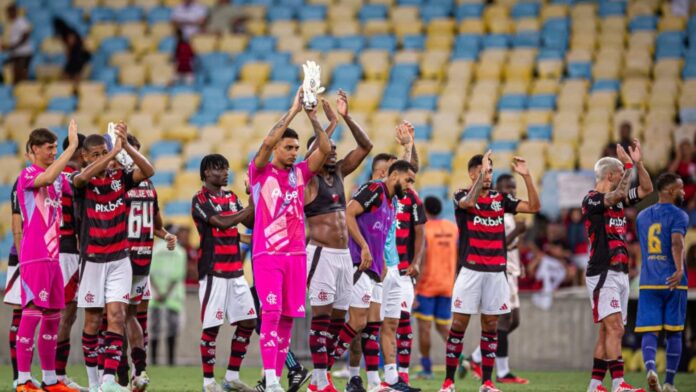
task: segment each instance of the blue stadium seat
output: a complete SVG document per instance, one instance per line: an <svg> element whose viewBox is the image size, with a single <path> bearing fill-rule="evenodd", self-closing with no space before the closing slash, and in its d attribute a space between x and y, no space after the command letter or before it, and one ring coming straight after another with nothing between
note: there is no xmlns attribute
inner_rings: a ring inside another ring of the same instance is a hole
<svg viewBox="0 0 696 392"><path fill-rule="evenodd" d="M482 46L486 49L490 49L499 48L504 49L508 48L509 44L509 36L506 34L490 34L483 37Z"/></svg>
<svg viewBox="0 0 696 392"><path fill-rule="evenodd" d="M263 54L258 53L246 52L242 52L234 56L233 60L235 65L241 69L246 63L260 61ZM274 52L267 52L264 54L269 54Z"/></svg>
<svg viewBox="0 0 696 392"><path fill-rule="evenodd" d="M540 33L535 31L520 31L515 34L512 38L512 47L526 47L535 48L540 46L541 38Z"/></svg>
<svg viewBox="0 0 696 392"><path fill-rule="evenodd" d="M259 97L240 97L236 98L230 100L229 110L238 111L243 111L252 113L259 109Z"/></svg>
<svg viewBox="0 0 696 392"><path fill-rule="evenodd" d="M130 45L128 38L115 36L113 37L108 37L102 40L99 48L99 52L104 53L108 57L115 53L125 51L129 49Z"/></svg>
<svg viewBox="0 0 696 392"><path fill-rule="evenodd" d="M303 0L277 0L276 2L281 5L295 7L300 7L304 6L305 1Z"/></svg>
<svg viewBox="0 0 696 392"><path fill-rule="evenodd" d="M201 156L194 156L189 158L185 164L185 170L190 171L192 171L199 170L201 161L203 157Z"/></svg>
<svg viewBox="0 0 696 392"><path fill-rule="evenodd" d="M618 91L620 87L621 82L619 80L611 79L602 79L600 80L596 80L592 85L591 90L592 92L597 91Z"/></svg>
<svg viewBox="0 0 696 392"><path fill-rule="evenodd" d="M90 12L90 19L91 23L108 22L115 21L116 15L114 9L105 7L93 7Z"/></svg>
<svg viewBox="0 0 696 392"><path fill-rule="evenodd" d="M377 49L386 50L392 53L396 50L397 46L397 42L396 38L392 35L377 35L368 38L368 47L371 49Z"/></svg>
<svg viewBox="0 0 696 392"><path fill-rule="evenodd" d="M486 140L490 139L490 136L492 132L492 127L489 125L468 125L464 130L462 134L462 140L479 140L481 139Z"/></svg>
<svg viewBox="0 0 696 392"><path fill-rule="evenodd" d="M506 95L503 95L500 99L497 106L499 111L518 111L525 110L527 102L527 96L522 94L510 94Z"/></svg>
<svg viewBox="0 0 696 392"><path fill-rule="evenodd" d="M294 18L295 12L294 8L287 6L279 6L275 5L277 6L269 7L268 10L267 17L270 22L282 20L291 20Z"/></svg>
<svg viewBox="0 0 696 392"><path fill-rule="evenodd" d="M184 85L178 85L171 87L169 90L170 95L174 96L179 94L186 93L197 93L198 91L194 86Z"/></svg>
<svg viewBox="0 0 696 392"><path fill-rule="evenodd" d="M387 95L385 94L382 99L380 106L380 110L394 110L401 111L405 110L408 103L408 99L407 96L401 95Z"/></svg>
<svg viewBox="0 0 696 392"><path fill-rule="evenodd" d="M416 79L419 73L419 68L418 64L409 64L401 63L395 65L391 67L390 78L390 82L403 83L406 81L411 82Z"/></svg>
<svg viewBox="0 0 696 392"><path fill-rule="evenodd" d="M158 187L161 186L171 186L174 182L175 172L171 171L157 171L150 179L154 185Z"/></svg>
<svg viewBox="0 0 696 392"><path fill-rule="evenodd" d="M108 97L112 98L113 96L121 94L136 94L137 92L136 88L134 86L122 85L116 85L112 86L109 86L106 91Z"/></svg>
<svg viewBox="0 0 696 392"><path fill-rule="evenodd" d="M551 110L555 109L556 100L556 96L552 94L536 94L538 95L533 95L529 97L528 102L528 110L539 109L546 109Z"/></svg>
<svg viewBox="0 0 696 392"><path fill-rule="evenodd" d="M222 109L206 110L202 110L196 113L189 118L188 122L193 125L200 127L208 126L216 124L221 113L225 111L224 106Z"/></svg>
<svg viewBox="0 0 696 392"><path fill-rule="evenodd" d="M435 197L439 199L443 200L448 198L448 188L445 186L427 186L421 187L418 191L419 196L423 201L428 197ZM427 171L423 173L427 176Z"/></svg>
<svg viewBox="0 0 696 392"><path fill-rule="evenodd" d="M420 7L420 14L422 19L424 23L428 23L435 19L448 18L450 15L450 9L443 6L431 5L428 4Z"/></svg>
<svg viewBox="0 0 696 392"><path fill-rule="evenodd" d="M142 8L135 6L129 6L116 11L116 18L119 23L139 21L143 19L144 13Z"/></svg>
<svg viewBox="0 0 696 392"><path fill-rule="evenodd" d="M414 127L415 132L414 133L414 139L420 141L426 141L431 139L432 133L432 126L428 124L418 124L414 125Z"/></svg>
<svg viewBox="0 0 696 392"><path fill-rule="evenodd" d="M275 51L276 42L276 38L272 36L255 36L250 40L249 45L248 51L256 53L266 53Z"/></svg>
<svg viewBox="0 0 696 392"><path fill-rule="evenodd" d="M287 96L278 96L274 97L269 97L264 99L262 105L264 110L277 111L286 111L291 105L291 97Z"/></svg>
<svg viewBox="0 0 696 392"><path fill-rule="evenodd" d="M72 0L52 0L50 1L46 1L44 5L46 7L50 10L55 12L56 11L63 9L71 8L72 6Z"/></svg>
<svg viewBox="0 0 696 392"><path fill-rule="evenodd" d="M514 140L495 140L497 141L493 141L489 144L489 148L495 152L498 151L515 151L517 148L518 141Z"/></svg>
<svg viewBox="0 0 696 392"><path fill-rule="evenodd" d="M300 21L323 20L326 18L326 7L322 5L306 5L298 9L298 17Z"/></svg>
<svg viewBox="0 0 696 392"><path fill-rule="evenodd" d="M171 21L171 8L167 7L159 6L153 8L149 11L147 16L147 20L149 24L153 24L161 22L167 22Z"/></svg>
<svg viewBox="0 0 696 392"><path fill-rule="evenodd" d="M0 142L0 156L17 155L18 149L17 143L11 140L7 140L5 141Z"/></svg>
<svg viewBox="0 0 696 392"><path fill-rule="evenodd" d="M313 50L325 52L330 51L336 48L338 44L337 40L335 37L327 35L319 35L321 36L316 36L310 40L309 44L309 48Z"/></svg>
<svg viewBox="0 0 696 392"><path fill-rule="evenodd" d="M438 96L434 95L423 95L417 96L412 98L410 104L410 108L415 109L434 111L437 106Z"/></svg>
<svg viewBox="0 0 696 392"><path fill-rule="evenodd" d="M428 167L432 169L438 169L451 170L452 166L453 154L450 152L446 152L439 151L435 152L428 152Z"/></svg>
<svg viewBox="0 0 696 392"><path fill-rule="evenodd" d="M564 51L556 49L543 48L538 51L537 57L537 61L548 60L563 60L565 53Z"/></svg>
<svg viewBox="0 0 696 392"><path fill-rule="evenodd" d="M403 49L408 50L413 50L422 51L425 46L425 36L421 34L415 35L407 35L403 37Z"/></svg>
<svg viewBox="0 0 696 392"><path fill-rule="evenodd" d="M530 140L545 140L550 141L552 137L552 129L551 125L529 125L527 129L527 138Z"/></svg>
<svg viewBox="0 0 696 392"><path fill-rule="evenodd" d="M455 12L455 16L458 22L464 19L478 19L482 17L483 12L484 8L484 4L472 3L466 3L458 6Z"/></svg>
<svg viewBox="0 0 696 392"><path fill-rule="evenodd" d="M572 62L567 64L567 76L572 79L591 79L592 71L592 66L591 62Z"/></svg>
<svg viewBox="0 0 696 392"><path fill-rule="evenodd" d="M13 92L13 87L10 85L9 85L4 84L0 85L0 98L8 98L12 96Z"/></svg>
<svg viewBox="0 0 696 392"><path fill-rule="evenodd" d="M401 6L418 6L422 5L425 1L426 0L398 0L398 4Z"/></svg>
<svg viewBox="0 0 696 392"><path fill-rule="evenodd" d="M169 92L167 87L158 85L145 85L140 88L138 92L141 98L148 95L155 94L166 94Z"/></svg>
<svg viewBox="0 0 696 392"><path fill-rule="evenodd" d="M172 216L191 215L191 200L178 200L176 201L171 201L167 203L164 209L164 214L167 216Z"/></svg>
<svg viewBox="0 0 696 392"><path fill-rule="evenodd" d="M52 111L68 113L75 112L77 104L77 98L70 96L72 97L56 97L51 99L48 105L47 110Z"/></svg>
<svg viewBox="0 0 696 392"><path fill-rule="evenodd" d="M149 154L152 160L155 160L161 156L172 155L178 155L181 151L181 142L177 141L158 141L152 144L149 151Z"/></svg>
<svg viewBox="0 0 696 392"><path fill-rule="evenodd" d="M299 67L293 64L288 64L281 67L273 67L271 75L271 81L294 83L293 84L297 82L299 78Z"/></svg>
<svg viewBox="0 0 696 392"><path fill-rule="evenodd" d="M540 7L540 3L529 2L531 3L523 2L519 2L513 5L511 12L512 19L533 18L539 16Z"/></svg>
<svg viewBox="0 0 696 392"><path fill-rule="evenodd" d="M347 50L359 53L365 46L365 41L364 37L357 35L352 36L346 36L338 38L338 46L340 49Z"/></svg>
<svg viewBox="0 0 696 392"><path fill-rule="evenodd" d="M638 15L631 20L629 24L629 29L631 32L644 31L652 31L656 30L657 26L658 18L653 15Z"/></svg>
<svg viewBox="0 0 696 392"><path fill-rule="evenodd" d="M170 53L174 51L176 47L176 40L174 36L167 36L162 38L158 44L158 51L161 52L165 52Z"/></svg>
<svg viewBox="0 0 696 392"><path fill-rule="evenodd" d="M16 106L16 102L14 97L4 97L0 99L0 114L6 114L10 112L15 111L14 110Z"/></svg>
<svg viewBox="0 0 696 392"><path fill-rule="evenodd" d="M339 86L349 86L357 84L362 77L362 66L355 64L340 64L335 67L333 73L333 82Z"/></svg>
<svg viewBox="0 0 696 392"><path fill-rule="evenodd" d="M407 83L392 83L388 84L384 91L383 96L401 96L408 97L413 83L409 82Z"/></svg>
<svg viewBox="0 0 696 392"><path fill-rule="evenodd" d="M624 15L626 10L626 2L622 1L601 1L599 5L599 10L598 12L600 17L604 18L610 16L617 16Z"/></svg>
<svg viewBox="0 0 696 392"><path fill-rule="evenodd" d="M380 4L365 4L360 10L358 15L361 21L364 22L370 20L386 19L388 11L387 6Z"/></svg>
<svg viewBox="0 0 696 392"><path fill-rule="evenodd" d="M116 68L106 67L99 70L97 74L94 75L94 80L101 82L108 86L116 85L118 77L118 71Z"/></svg>

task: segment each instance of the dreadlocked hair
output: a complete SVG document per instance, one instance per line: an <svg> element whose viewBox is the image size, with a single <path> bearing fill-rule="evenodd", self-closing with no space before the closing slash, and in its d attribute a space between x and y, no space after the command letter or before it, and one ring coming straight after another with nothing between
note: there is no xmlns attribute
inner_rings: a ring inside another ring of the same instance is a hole
<svg viewBox="0 0 696 392"><path fill-rule="evenodd" d="M211 169L217 170L220 169L229 169L229 163L227 159L223 156L219 154L211 154L204 157L201 162L200 167L200 175L201 181L205 181L205 171Z"/></svg>

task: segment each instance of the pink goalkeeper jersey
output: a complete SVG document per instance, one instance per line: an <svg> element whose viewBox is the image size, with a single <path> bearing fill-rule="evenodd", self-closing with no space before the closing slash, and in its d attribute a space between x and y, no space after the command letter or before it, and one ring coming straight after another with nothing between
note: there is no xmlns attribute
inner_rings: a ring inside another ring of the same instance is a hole
<svg viewBox="0 0 696 392"><path fill-rule="evenodd" d="M61 173L52 185L38 188L34 187L35 179L46 170L38 166L33 165L24 169L19 176L17 188L17 195L23 218L23 232L20 255L20 263L36 261L59 261L59 251L60 229L62 218L62 206L61 199L63 193L72 194L67 178Z"/></svg>
<svg viewBox="0 0 696 392"><path fill-rule="evenodd" d="M252 160L248 169L252 195L255 205L255 214L252 249L254 256L266 254L299 255L306 254L305 245L304 200L304 187L314 174L309 168L307 161L303 161L287 170L278 169L269 162L263 169L258 169Z"/></svg>

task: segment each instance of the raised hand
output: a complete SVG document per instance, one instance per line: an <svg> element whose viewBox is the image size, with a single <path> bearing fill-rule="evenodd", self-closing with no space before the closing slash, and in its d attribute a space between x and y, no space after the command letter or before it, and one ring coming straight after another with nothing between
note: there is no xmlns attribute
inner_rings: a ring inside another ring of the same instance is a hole
<svg viewBox="0 0 696 392"><path fill-rule="evenodd" d="M617 157L623 164L632 163L632 160L623 147L619 144L618 143L616 147L617 151Z"/></svg>
<svg viewBox="0 0 696 392"><path fill-rule="evenodd" d="M296 114L302 111L303 105L302 103L303 89L302 87L299 87L293 100L293 102L291 108L291 113Z"/></svg>
<svg viewBox="0 0 696 392"><path fill-rule="evenodd" d="M326 99L322 98L321 97L321 102L324 113L331 124L336 124L338 120L335 113Z"/></svg>
<svg viewBox="0 0 696 392"><path fill-rule="evenodd" d="M640 142L637 138L634 138L632 144L629 148L630 156L633 161L637 163L642 161L642 154ZM679 150L679 148L676 149Z"/></svg>
<svg viewBox="0 0 696 392"><path fill-rule="evenodd" d="M519 157L515 156L517 157L513 157L512 166L513 171L523 176L529 175L529 171L526 160L523 158Z"/></svg>
<svg viewBox="0 0 696 392"><path fill-rule="evenodd" d="M338 113L343 117L349 116L348 115L348 101L347 94L341 89L339 89L338 94L337 103L336 101L337 109Z"/></svg>
<svg viewBox="0 0 696 392"><path fill-rule="evenodd" d="M413 140L406 126L402 123L403 124L399 124L396 128L396 133L395 140L402 146L406 146L412 144Z"/></svg>
<svg viewBox="0 0 696 392"><path fill-rule="evenodd" d="M68 135L69 145L69 146L73 146L77 148L79 143L78 134L78 130L76 122L74 118L72 118L69 123Z"/></svg>
<svg viewBox="0 0 696 392"><path fill-rule="evenodd" d="M483 157L482 166L482 170L484 174L489 172L491 169L491 164L492 150L489 149L484 155Z"/></svg>

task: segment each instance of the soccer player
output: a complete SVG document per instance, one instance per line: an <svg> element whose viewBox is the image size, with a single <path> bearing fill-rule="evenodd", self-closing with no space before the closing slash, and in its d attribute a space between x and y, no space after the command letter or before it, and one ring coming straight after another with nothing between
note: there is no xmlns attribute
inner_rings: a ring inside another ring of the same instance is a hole
<svg viewBox="0 0 696 392"><path fill-rule="evenodd" d="M395 214L394 197L403 198L405 189L414 182L415 170L409 162L403 160L394 162L390 167L387 178L383 181L371 181L363 185L356 193L348 204L346 212L346 221L350 236L349 247L356 271L349 312L349 319L339 334L338 342L333 357L340 358L346 351L357 334L361 333L363 350L365 357L368 379L368 391L374 392L393 389L410 391L409 386L400 380L389 386L380 380L378 371L379 357L379 345L378 341L380 328L382 295L382 280L386 273L385 266L390 232L394 242ZM362 388L362 381L358 378L360 385L352 386L356 376L352 376L349 387L356 391ZM398 255L391 255L394 268L398 263ZM395 358L395 338L392 343L391 359Z"/></svg>
<svg viewBox="0 0 696 392"><path fill-rule="evenodd" d="M115 382L115 375L123 350L126 314L129 302L132 282L132 270L129 255L127 226L126 193L155 173L151 163L127 141L127 126L120 122L116 127L117 138L112 149L108 150L105 138L96 134L86 137L83 148L83 157L88 166L71 176L74 196L80 215L80 242L82 263L78 293L78 307L85 309L85 320L82 341L84 356L91 390L99 389L103 392L119 392L128 390ZM98 333L104 309L107 315L107 329L104 339L105 361L101 387L97 369ZM133 171L108 167L121 150L125 150L134 163Z"/></svg>
<svg viewBox="0 0 696 392"><path fill-rule="evenodd" d="M518 278L521 272L519 251L517 247L520 235L527 229L523 220L516 220L513 213L504 213L505 239L507 249L507 278L510 289L510 302L511 312L500 316L497 327L498 343L495 360L496 375L498 383L528 384L529 380L515 376L511 373L508 362L508 335L520 325L520 305L518 283ZM511 175L506 173L498 176L496 183L496 190L504 194L509 194L516 199L517 186L515 178ZM479 345L474 352L469 362L469 367L474 373L477 378L481 378L481 349Z"/></svg>
<svg viewBox="0 0 696 392"><path fill-rule="evenodd" d="M650 392L675 392L674 379L680 360L682 349L682 332L685 324L687 297L687 277L685 273L685 250L684 239L688 226L688 215L679 207L683 202L685 193L682 179L675 173L662 173L656 182L659 199L658 203L640 212L637 219L637 230L640 241L642 258L638 310L635 332L643 333L642 342L643 359L647 370L647 380ZM661 388L655 362L659 332L666 331L667 368L664 384Z"/></svg>
<svg viewBox="0 0 696 392"><path fill-rule="evenodd" d="M425 260L416 287L416 302L414 314L418 322L419 342L422 370L416 377L422 379L433 379L432 364L430 357L430 333L433 320L437 331L446 343L451 319L451 304L452 288L454 283L457 259L457 242L458 230L456 224L448 220L439 217L442 210L442 204L438 198L430 196L425 198L424 205L427 220L425 224Z"/></svg>
<svg viewBox="0 0 696 392"><path fill-rule="evenodd" d="M200 237L200 257L198 265L200 283L199 296L201 307L202 334L200 344L201 357L204 376L203 385L203 392L234 391L251 392L255 391L241 381L239 375L240 368L256 324L257 313L254 308L254 303L249 286L244 277L243 264L239 247L240 239L237 225L241 223L248 227L253 226L254 206L243 207L237 195L232 191L223 189L228 183L229 164L226 158L218 154L212 154L203 158L200 167L200 177L204 184L203 188L192 198L192 215ZM216 341L220 326L224 323L225 316L232 325L238 326L232 338L228 369L223 382L222 388L216 383L214 373Z"/></svg>
<svg viewBox="0 0 696 392"><path fill-rule="evenodd" d="M57 337L60 321L60 311L65 306L63 281L59 261L60 222L62 218L61 199L63 192L70 193L70 186L62 172L78 146L77 125L72 119L69 126L69 146L57 160L57 136L50 131L42 128L30 132L28 146L35 159L32 165L22 170L17 183L17 199L24 218L19 258L21 289L22 314L17 333L17 361L18 375L16 392L40 391L78 391L68 387L57 378L55 370ZM34 337L39 323L39 340L37 344L44 380L39 388L31 379L31 365L33 354Z"/></svg>
<svg viewBox="0 0 696 392"><path fill-rule="evenodd" d="M521 201L509 194L505 194L491 189L493 163L490 150L483 155L476 155L469 160L468 165L469 175L474 184L468 189L460 189L454 194L455 211L459 233L459 270L453 290L452 311L454 315L447 343L446 366L446 377L440 392L451 392L455 391L454 376L463 347L463 340L471 315L481 313L482 384L479 392L498 392L491 379L497 344L497 324L499 316L510 312L510 292L505 272L507 263L504 224L504 213L535 213L539 211L540 203L537 191L524 159L519 157L513 157L512 169L523 177L530 201Z"/></svg>
<svg viewBox="0 0 696 392"><path fill-rule="evenodd" d="M131 357L135 370L131 381L132 391L142 391L146 389L149 383L149 377L145 371L147 359L146 351L147 337L147 312L150 296L149 277L155 236L165 240L169 249L173 249L176 244L177 238L164 230L155 187L150 180L146 179L133 188L126 192L125 198L128 217L127 226L129 253L133 277L130 295L130 303L127 311L126 322L126 331L131 353ZM128 357L124 351L119 369L119 381L122 381L120 374L125 373L123 379L128 380ZM137 138L129 134L127 138L129 144L139 151L141 146Z"/></svg>
<svg viewBox="0 0 696 392"><path fill-rule="evenodd" d="M304 208L309 230L309 242L307 246L307 265L308 273L307 282L312 313L312 322L308 337L314 366L313 379L308 389L325 392L336 391L327 375L328 355L334 349L337 335L343 327L353 285L353 268L348 245L348 233L345 216L346 202L343 182L345 177L357 169L372 149L372 145L367 134L349 115L347 95L340 89L336 109L348 126L358 145L341 160L337 160L335 143L331 143L332 150L318 175L312 178L306 186ZM333 126L326 130L326 135L330 138L336 123L335 116L329 104L324 101L324 111ZM308 141L309 156L313 151L313 138Z"/></svg>
<svg viewBox="0 0 696 392"><path fill-rule="evenodd" d="M628 254L625 238L627 228L624 210L624 206L634 204L653 191L650 177L643 165L640 144L635 138L629 155L621 145L617 145L617 158L603 157L595 165L596 186L583 199L582 208L584 220L591 246L591 254L586 275L586 282L591 302L594 322L600 325L598 339L595 347L592 377L587 391L594 392L607 391L601 384L608 368L612 374L612 392L643 391L625 382L623 378L624 366L621 354L621 342L626 321L629 292L628 265ZM639 186L629 189L634 164L638 172Z"/></svg>
<svg viewBox="0 0 696 392"><path fill-rule="evenodd" d="M13 389L16 388L18 374L17 369L16 344L16 338L22 313L21 300L21 293L19 273L19 262L18 249L20 249L22 236L22 220L21 211L17 196L17 186L18 180L16 180L13 186L10 199L12 215L11 221L13 237L13 243L10 249L8 260L8 264L6 281L3 302L12 307L12 316L9 331L9 348L13 373Z"/></svg>
<svg viewBox="0 0 696 392"><path fill-rule="evenodd" d="M75 216L73 204L73 198L71 194L64 193L61 200L62 208L62 218L60 230L60 253L59 257L65 290L65 307L62 312L58 336L56 355L56 372L58 379L64 382L69 387L80 390L86 390L67 376L66 369L71 347L70 342L70 334L72 327L76 320L77 310L77 292L79 277L79 264L80 260L75 222ZM85 138L84 134L78 134L78 147L73 154L65 168L63 173L68 177L83 167L82 149ZM64 138L63 143L63 151L67 150L69 143L69 138Z"/></svg>
<svg viewBox="0 0 696 392"><path fill-rule="evenodd" d="M288 127L291 121L303 108L301 101L302 89L299 88L291 108L272 128L249 166L249 176L253 202L255 206L253 244L254 275L256 288L261 304L261 324L260 345L266 383L266 392L282 391L279 380L290 344L293 318L304 317L306 285L297 285L298 281L306 281L305 223L303 210L305 185L321 168L332 147L317 118L316 107L304 108L310 118L318 145L318 150L305 160L296 164L299 148L299 135Z"/></svg>

